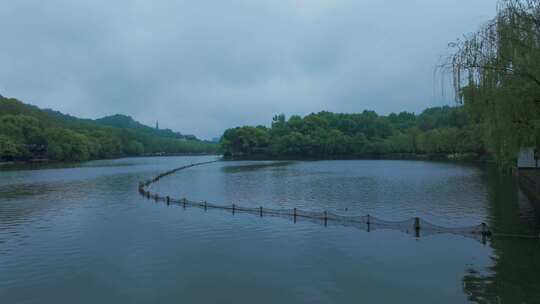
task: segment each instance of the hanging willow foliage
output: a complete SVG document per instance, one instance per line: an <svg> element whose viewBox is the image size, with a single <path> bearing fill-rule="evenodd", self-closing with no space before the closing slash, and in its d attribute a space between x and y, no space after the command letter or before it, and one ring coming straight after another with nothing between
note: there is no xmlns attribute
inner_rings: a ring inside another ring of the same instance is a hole
<svg viewBox="0 0 540 304"><path fill-rule="evenodd" d="M521 147L540 146L540 0L505 0L499 3L497 15L476 32L450 45L453 51L445 67L451 70L456 98L463 103L473 119L482 125L486 144L502 169L513 165Z"/></svg>

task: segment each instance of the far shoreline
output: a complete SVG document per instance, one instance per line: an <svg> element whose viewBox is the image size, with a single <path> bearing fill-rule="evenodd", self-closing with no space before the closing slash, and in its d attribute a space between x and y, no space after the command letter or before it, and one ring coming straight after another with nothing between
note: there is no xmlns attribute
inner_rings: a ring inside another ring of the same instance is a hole
<svg viewBox="0 0 540 304"><path fill-rule="evenodd" d="M431 161L467 162L468 163L494 163L494 160L488 156L482 156L467 154L461 154L457 153L453 154L425 154L403 153L389 153L391 154L350 156L317 157L287 156L252 155L248 156L223 156L223 160L228 161L313 161L336 160L408 160Z"/></svg>
<svg viewBox="0 0 540 304"><path fill-rule="evenodd" d="M66 164L66 165L73 164L78 164L93 161L107 160L124 159L129 158L164 157L187 156L218 156L222 157L224 155L212 153L168 153L166 154L156 154L134 155L122 155L105 158L95 158L86 160L78 161L62 161L46 159L32 159L26 160L4 161L0 161L0 168L8 167L13 166L22 166L43 165Z"/></svg>
<svg viewBox="0 0 540 304"><path fill-rule="evenodd" d="M385 160L397 160L420 161L479 164L493 164L495 161L487 156L482 157L478 156L453 154L429 154L395 153L380 155L347 156L321 157L278 156L260 155L226 157L222 154L208 153L170 153L165 154L129 155L124 155L106 158L91 159L83 161L59 161L44 159L9 161L0 162L0 171L5 170L18 170L33 169L60 168L76 166L87 162L105 160L112 160L134 158L174 157L179 156L212 156L219 157L221 161L313 161L366 160L370 161Z"/></svg>

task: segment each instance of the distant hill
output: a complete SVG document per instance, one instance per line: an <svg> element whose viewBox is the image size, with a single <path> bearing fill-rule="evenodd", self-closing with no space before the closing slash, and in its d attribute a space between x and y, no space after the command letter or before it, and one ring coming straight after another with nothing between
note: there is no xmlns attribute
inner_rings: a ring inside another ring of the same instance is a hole
<svg viewBox="0 0 540 304"><path fill-rule="evenodd" d="M134 120L131 116L119 114L108 116L102 118L96 119L95 122L104 125L121 128L139 129L152 130L156 130L148 126L142 124Z"/></svg>
<svg viewBox="0 0 540 304"><path fill-rule="evenodd" d="M190 135L184 135L179 132L175 132L169 129L158 129L147 126L136 121L130 116L119 114L115 114L117 115L108 116L95 120L96 123L106 126L135 130L149 134L162 137L182 139L197 140L196 136Z"/></svg>
<svg viewBox="0 0 540 304"><path fill-rule="evenodd" d="M57 160L82 160L130 155L193 153L212 153L217 151L218 145L214 143L198 140L194 135L186 135L167 129L158 129L147 126L138 122L129 116L119 114L96 119L82 119L50 109L41 109L33 105L27 104L13 98L6 98L0 95L0 159L9 160L40 158L45 158Z"/></svg>

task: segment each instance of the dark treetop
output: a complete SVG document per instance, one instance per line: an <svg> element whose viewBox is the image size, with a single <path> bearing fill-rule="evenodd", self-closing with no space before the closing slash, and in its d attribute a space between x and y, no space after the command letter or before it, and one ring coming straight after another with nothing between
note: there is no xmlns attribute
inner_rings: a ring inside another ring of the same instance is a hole
<svg viewBox="0 0 540 304"><path fill-rule="evenodd" d="M222 148L226 156L253 158L283 158L287 157L298 158L351 158L380 157L393 153L408 154L453 155L484 156L486 152L482 143L479 124L471 123L464 108L444 106L427 109L419 115L406 112L381 116L372 111L366 111L356 114L342 114L326 112L313 113L304 117L293 116L288 119L282 114L274 117L270 128L245 126L226 130L221 141Z"/></svg>

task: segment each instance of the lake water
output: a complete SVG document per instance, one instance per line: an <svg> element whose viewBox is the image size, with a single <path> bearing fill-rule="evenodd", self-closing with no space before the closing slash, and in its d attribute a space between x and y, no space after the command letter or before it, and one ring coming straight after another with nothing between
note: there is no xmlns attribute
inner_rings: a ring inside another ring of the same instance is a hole
<svg viewBox="0 0 540 304"><path fill-rule="evenodd" d="M0 172L0 303L390 303L540 303L540 241L515 238L494 238L486 243L462 235L440 234L417 238L397 230L377 230L369 232L357 228L278 218L231 213L223 210L205 210L158 203L141 197L137 191L137 182L181 165L210 160L216 157L191 157L137 158L88 162L70 167L4 168ZM539 222L531 205L519 190L512 178L498 175L495 169L486 166L418 161L318 161L314 162L220 162L181 171L150 186L153 192L223 204L325 210L355 214L370 214L386 220L399 220L417 216L439 225L458 227L487 222L494 232L534 235L538 233Z"/></svg>

